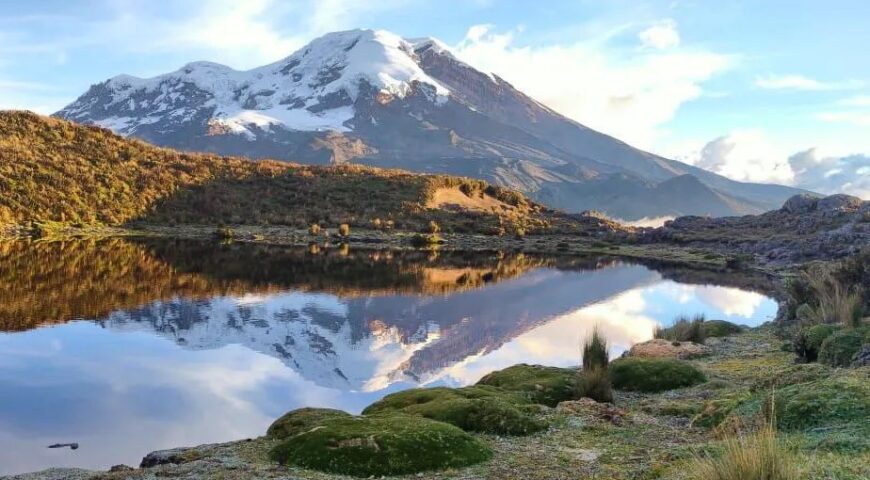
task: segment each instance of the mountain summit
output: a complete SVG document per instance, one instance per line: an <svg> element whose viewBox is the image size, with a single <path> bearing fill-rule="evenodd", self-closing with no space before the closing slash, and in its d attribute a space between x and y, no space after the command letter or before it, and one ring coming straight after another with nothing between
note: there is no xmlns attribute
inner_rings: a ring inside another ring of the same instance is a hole
<svg viewBox="0 0 870 480"><path fill-rule="evenodd" d="M321 164L350 162L418 171L476 177L526 192L536 199L569 211L596 209L624 219L669 215L725 215L755 213L776 208L799 190L783 186L740 183L682 163L644 152L567 118L527 96L496 75L483 73L456 58L445 45L434 39L405 39L386 31L356 30L326 34L281 61L245 72L210 62L191 62L177 71L147 79L121 75L92 86L86 93L55 115L66 119L106 127L118 133L172 148Z"/></svg>

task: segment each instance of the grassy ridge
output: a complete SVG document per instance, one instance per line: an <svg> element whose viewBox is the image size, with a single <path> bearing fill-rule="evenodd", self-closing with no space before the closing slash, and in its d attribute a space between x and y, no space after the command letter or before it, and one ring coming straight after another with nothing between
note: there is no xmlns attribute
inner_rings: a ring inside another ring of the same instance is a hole
<svg viewBox="0 0 870 480"><path fill-rule="evenodd" d="M116 225L137 221L162 224L271 224L301 227L317 222L333 228L344 222L352 226L391 228L420 231L436 220L446 232L515 233L552 230L575 231L599 227L616 228L605 220L587 218L583 221L552 212L526 199L523 195L476 180L438 175L424 175L352 165L321 167L202 154L183 153L120 137L97 127L79 125L26 112L0 111L0 211L0 225L32 222L51 222ZM487 212L425 207L438 188L457 188L470 197L488 197L502 205Z"/></svg>

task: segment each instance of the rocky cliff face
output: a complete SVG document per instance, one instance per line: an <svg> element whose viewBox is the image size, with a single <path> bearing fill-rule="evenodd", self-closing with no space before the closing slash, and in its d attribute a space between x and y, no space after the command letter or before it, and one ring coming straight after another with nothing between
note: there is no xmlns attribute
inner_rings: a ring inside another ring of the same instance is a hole
<svg viewBox="0 0 870 480"><path fill-rule="evenodd" d="M404 39L385 31L356 30L325 35L281 61L245 72L210 62L193 62L174 72L148 79L122 75L92 86L85 94L55 115L63 118L101 126L163 146L261 158L271 158L319 164L354 162L426 172L448 173L480 178L523 191L554 206L571 211L594 209L622 218L682 214L718 215L756 213L776 207L796 191L786 187L737 183L697 168L644 152L568 119L527 96L496 75L481 72L457 59L443 44L433 39ZM662 183L688 174L699 180L686 189Z"/></svg>

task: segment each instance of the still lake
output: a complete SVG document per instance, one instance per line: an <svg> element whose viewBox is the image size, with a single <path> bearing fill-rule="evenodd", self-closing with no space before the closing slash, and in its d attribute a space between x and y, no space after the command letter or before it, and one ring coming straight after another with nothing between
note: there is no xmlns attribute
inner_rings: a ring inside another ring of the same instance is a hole
<svg viewBox="0 0 870 480"><path fill-rule="evenodd" d="M635 343L651 338L655 324L668 325L678 314L699 314L753 326L774 318L777 303L763 293L766 279L631 262L605 257L544 257L503 253L397 252L335 248L323 250L171 240L108 240L55 242L0 242L0 475L63 466L105 469L120 462L135 466L148 451L260 436L275 417L301 406L333 407L355 413L388 393L417 386L472 384L488 372L522 362L569 367L580 363L579 343L596 325L606 334L615 357ZM79 442L78 450L45 448L57 442Z"/></svg>

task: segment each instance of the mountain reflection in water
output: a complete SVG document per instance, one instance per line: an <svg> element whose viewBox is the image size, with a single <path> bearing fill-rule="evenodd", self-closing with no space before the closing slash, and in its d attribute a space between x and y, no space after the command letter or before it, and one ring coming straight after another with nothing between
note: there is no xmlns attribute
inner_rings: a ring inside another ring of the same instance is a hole
<svg viewBox="0 0 870 480"><path fill-rule="evenodd" d="M502 253L396 252L330 249L312 255L307 249L189 241L115 240L0 244L0 333L0 367L0 474L63 465L104 467L122 461L132 464L150 450L260 435L275 416L300 406L328 406L357 412L386 393L418 385L462 385L472 383L488 372L520 362L567 366L579 364L579 342L596 325L605 332L616 356L633 343L650 338L654 324L670 322L678 313L706 313L708 317L755 325L773 316L774 301L745 287L765 284L767 279L627 263L610 258L545 257ZM83 447L75 452L44 449L56 441L78 441ZM744 287L708 285L711 281Z"/></svg>

